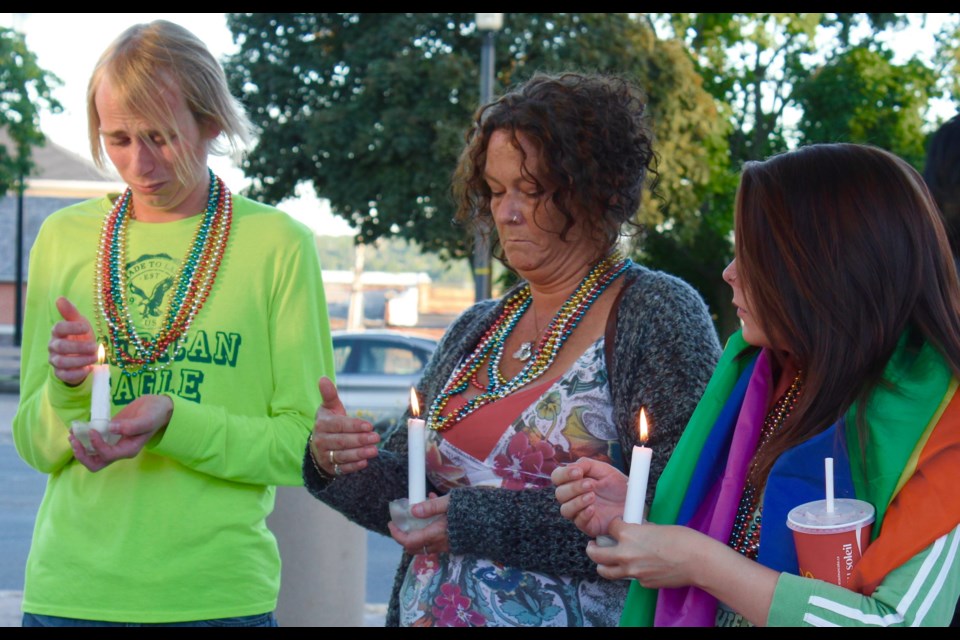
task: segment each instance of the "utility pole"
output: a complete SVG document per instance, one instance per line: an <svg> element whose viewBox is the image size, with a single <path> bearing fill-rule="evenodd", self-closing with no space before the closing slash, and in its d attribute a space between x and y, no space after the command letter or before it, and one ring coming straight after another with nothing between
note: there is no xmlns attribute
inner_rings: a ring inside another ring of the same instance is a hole
<svg viewBox="0 0 960 640"><path fill-rule="evenodd" d="M495 68L494 49L494 43L495 33L502 28L503 18L503 13L476 13L476 28L483 34L481 53L480 86L480 104L484 105L492 101ZM492 293L490 228L482 229L478 228L475 233L474 256L475 301L491 298Z"/></svg>

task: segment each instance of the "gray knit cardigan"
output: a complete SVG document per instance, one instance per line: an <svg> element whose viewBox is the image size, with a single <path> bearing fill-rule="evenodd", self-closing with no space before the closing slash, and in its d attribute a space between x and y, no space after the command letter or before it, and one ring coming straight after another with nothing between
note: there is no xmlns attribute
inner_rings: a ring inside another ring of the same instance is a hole
<svg viewBox="0 0 960 640"><path fill-rule="evenodd" d="M688 284L670 275L633 265L625 275L628 279L618 307L612 364L607 362L615 419L626 468L637 439L635 417L642 405L652 420L648 444L653 450L647 504L651 500L656 483L710 377L721 351L715 330L703 300ZM596 566L584 552L589 538L561 515L552 487L518 491L485 487L464 487L451 490L447 516L450 553L477 555L506 565L555 575L585 578L596 577ZM306 450L303 465L304 484L313 495L363 527L388 536L389 502L407 495L406 428L392 428L379 453L364 470L329 481L317 473ZM450 325L416 387L426 407L440 391L459 362L470 352L501 311L506 294L501 300L484 300L472 306ZM398 593L411 557L404 552L396 575L385 625L398 625ZM396 425L406 424L407 414Z"/></svg>

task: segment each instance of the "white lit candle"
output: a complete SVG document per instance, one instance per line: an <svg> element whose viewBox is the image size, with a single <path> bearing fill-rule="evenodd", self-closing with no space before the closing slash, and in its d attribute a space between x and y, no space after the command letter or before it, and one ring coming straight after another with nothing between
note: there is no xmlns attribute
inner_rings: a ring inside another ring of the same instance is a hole
<svg viewBox="0 0 960 640"><path fill-rule="evenodd" d="M108 422L111 417L110 384L110 371L109 364L105 363L105 353L103 344L99 344L98 353L98 363L93 366L92 374L93 378L91 401L91 423L98 426L98 421Z"/></svg>
<svg viewBox="0 0 960 640"><path fill-rule="evenodd" d="M624 510L623 520L628 523L639 524L643 522L643 512L648 482L649 473L652 456L652 450L644 445L648 438L648 429L644 410L641 408L638 419L639 425L639 434L641 446L633 446L626 500Z"/></svg>
<svg viewBox="0 0 960 640"><path fill-rule="evenodd" d="M425 441L425 421L419 418L420 411L416 391L411 388L411 412L414 417L408 419L408 502L411 506L426 500Z"/></svg>

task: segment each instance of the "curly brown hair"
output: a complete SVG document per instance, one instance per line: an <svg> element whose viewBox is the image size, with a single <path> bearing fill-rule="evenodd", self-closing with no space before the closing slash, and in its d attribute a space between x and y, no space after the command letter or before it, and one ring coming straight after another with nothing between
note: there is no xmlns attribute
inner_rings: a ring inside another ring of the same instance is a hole
<svg viewBox="0 0 960 640"><path fill-rule="evenodd" d="M540 151L541 176L529 176L542 191L549 193L554 206L566 219L559 236L563 241L579 217L587 235L608 250L616 243L625 225L638 226L634 220L648 175L656 178L656 156L652 148L653 133L645 115L646 99L640 89L628 79L619 76L568 72L557 75L538 73L500 98L479 108L476 113L453 177L453 189L457 207L455 219L459 224L491 228L491 191L484 178L487 148L492 134L500 129L510 132L518 149L524 153L516 135L521 134Z"/></svg>

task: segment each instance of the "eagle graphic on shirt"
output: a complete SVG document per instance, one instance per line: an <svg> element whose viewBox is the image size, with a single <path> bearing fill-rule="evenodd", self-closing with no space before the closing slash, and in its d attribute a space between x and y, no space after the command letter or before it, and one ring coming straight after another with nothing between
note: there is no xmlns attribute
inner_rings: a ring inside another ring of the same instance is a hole
<svg viewBox="0 0 960 640"><path fill-rule="evenodd" d="M169 289L173 286L174 277L167 277L155 286L149 294L135 284L131 282L129 286L131 292L140 298L141 310L141 314L146 317L160 317L163 310L163 303L164 297Z"/></svg>
<svg viewBox="0 0 960 640"><path fill-rule="evenodd" d="M129 293L129 311L136 316L136 324L141 331L153 334L157 331L167 312L175 285L180 264L166 253L159 254L145 254L127 264L126 269L127 288Z"/></svg>

